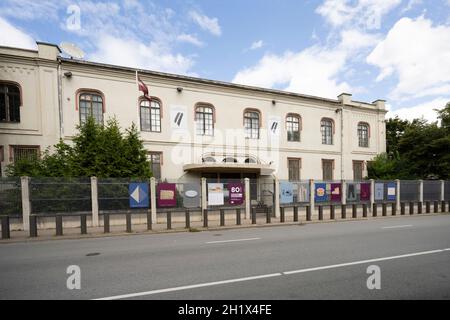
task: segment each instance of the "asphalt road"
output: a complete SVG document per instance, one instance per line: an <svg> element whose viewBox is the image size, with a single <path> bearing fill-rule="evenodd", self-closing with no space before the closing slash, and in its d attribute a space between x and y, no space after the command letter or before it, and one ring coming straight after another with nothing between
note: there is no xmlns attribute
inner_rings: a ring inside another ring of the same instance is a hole
<svg viewBox="0 0 450 320"><path fill-rule="evenodd" d="M450 215L442 216L403 217L338 223L330 223L206 232L131 236L94 239L67 240L6 244L0 245L0 299L97 299L102 298L125 299L369 299L450 299ZM81 272L81 290L67 290L67 267L71 265L79 265ZM368 277L367 268L372 265L379 266L381 273L381 290L369 290L366 284Z"/></svg>

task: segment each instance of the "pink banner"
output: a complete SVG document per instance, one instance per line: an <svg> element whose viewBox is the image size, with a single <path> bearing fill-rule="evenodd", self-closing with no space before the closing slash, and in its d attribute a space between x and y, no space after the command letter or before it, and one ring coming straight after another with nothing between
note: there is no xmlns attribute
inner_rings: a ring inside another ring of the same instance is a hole
<svg viewBox="0 0 450 320"><path fill-rule="evenodd" d="M331 201L334 202L340 202L341 200L341 183L332 183L331 186Z"/></svg>
<svg viewBox="0 0 450 320"><path fill-rule="evenodd" d="M228 183L229 197L229 201L231 205L242 205L244 201L244 188L242 183Z"/></svg>
<svg viewBox="0 0 450 320"><path fill-rule="evenodd" d="M176 207L177 203L176 202L176 184L168 183L159 183L157 186L157 203L158 207Z"/></svg>
<svg viewBox="0 0 450 320"><path fill-rule="evenodd" d="M370 183L361 183L360 188L360 201L370 201L370 195L371 187Z"/></svg>

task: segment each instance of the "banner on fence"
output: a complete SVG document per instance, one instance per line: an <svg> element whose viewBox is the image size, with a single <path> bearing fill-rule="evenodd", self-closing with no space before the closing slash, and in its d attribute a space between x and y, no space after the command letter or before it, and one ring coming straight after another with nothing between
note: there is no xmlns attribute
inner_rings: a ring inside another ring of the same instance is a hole
<svg viewBox="0 0 450 320"><path fill-rule="evenodd" d="M341 183L332 183L331 186L331 201L334 202L340 202L341 200Z"/></svg>
<svg viewBox="0 0 450 320"><path fill-rule="evenodd" d="M390 201L395 201L396 199L396 184L395 182L391 182L387 184L387 200Z"/></svg>
<svg viewBox="0 0 450 320"><path fill-rule="evenodd" d="M361 183L360 188L360 201L370 201L371 185L370 183Z"/></svg>
<svg viewBox="0 0 450 320"><path fill-rule="evenodd" d="M198 182L197 184L193 183L191 184L185 184L184 186L183 201L183 206L186 208L196 208L200 207L200 202L201 186Z"/></svg>
<svg viewBox="0 0 450 320"><path fill-rule="evenodd" d="M130 183L129 186L129 202L130 208L148 208L149 206L149 190L148 183Z"/></svg>
<svg viewBox="0 0 450 320"><path fill-rule="evenodd" d="M306 182L306 184L298 184L297 197L297 202L309 202L309 186Z"/></svg>
<svg viewBox="0 0 450 320"><path fill-rule="evenodd" d="M286 204L293 203L293 184L289 182L280 182L280 203L282 204Z"/></svg>
<svg viewBox="0 0 450 320"><path fill-rule="evenodd" d="M350 201L357 201L360 193L360 185L357 183L348 183L347 186L347 200Z"/></svg>
<svg viewBox="0 0 450 320"><path fill-rule="evenodd" d="M157 186L157 206L160 207L176 207L177 203L176 202L176 184L170 183L159 183Z"/></svg>
<svg viewBox="0 0 450 320"><path fill-rule="evenodd" d="M380 201L384 200L384 183L375 183L375 189L374 196L375 200Z"/></svg>
<svg viewBox="0 0 450 320"><path fill-rule="evenodd" d="M327 189L327 184L323 183L316 183L315 186L315 201L318 202L323 202L328 200Z"/></svg>
<svg viewBox="0 0 450 320"><path fill-rule="evenodd" d="M229 201L231 205L242 205L244 201L244 187L242 183L228 183L229 197Z"/></svg>
<svg viewBox="0 0 450 320"><path fill-rule="evenodd" d="M219 205L224 205L224 185L221 183L209 183L208 186L208 205L214 206Z"/></svg>

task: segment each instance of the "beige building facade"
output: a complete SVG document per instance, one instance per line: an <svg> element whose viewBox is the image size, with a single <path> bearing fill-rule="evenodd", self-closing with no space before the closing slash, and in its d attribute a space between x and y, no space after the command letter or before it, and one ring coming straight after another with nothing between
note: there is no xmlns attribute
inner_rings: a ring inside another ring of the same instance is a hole
<svg viewBox="0 0 450 320"><path fill-rule="evenodd" d="M100 122L106 123L109 118L116 117L123 129L134 123L138 126L150 159L155 176L163 180L193 180L201 177L225 179L277 177L282 180L320 180L361 179L367 174L367 162L385 150L385 103L382 99L371 103L353 101L350 94L341 94L336 100L208 80L62 58L58 46L39 42L37 51L0 47L0 161L3 176L8 164L18 159L42 152L62 139L69 142L76 133L76 127L90 115ZM150 102L143 97L137 85L136 74L149 88Z"/></svg>

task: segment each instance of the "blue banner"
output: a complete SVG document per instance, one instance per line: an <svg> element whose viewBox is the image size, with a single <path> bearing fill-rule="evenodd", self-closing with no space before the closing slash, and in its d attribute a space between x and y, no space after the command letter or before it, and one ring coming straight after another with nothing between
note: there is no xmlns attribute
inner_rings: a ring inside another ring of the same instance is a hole
<svg viewBox="0 0 450 320"><path fill-rule="evenodd" d="M293 184L289 182L280 182L280 204L288 204L293 203Z"/></svg>
<svg viewBox="0 0 450 320"><path fill-rule="evenodd" d="M316 183L315 186L315 202L324 202L330 200L328 199L327 188L327 184L325 183Z"/></svg>

